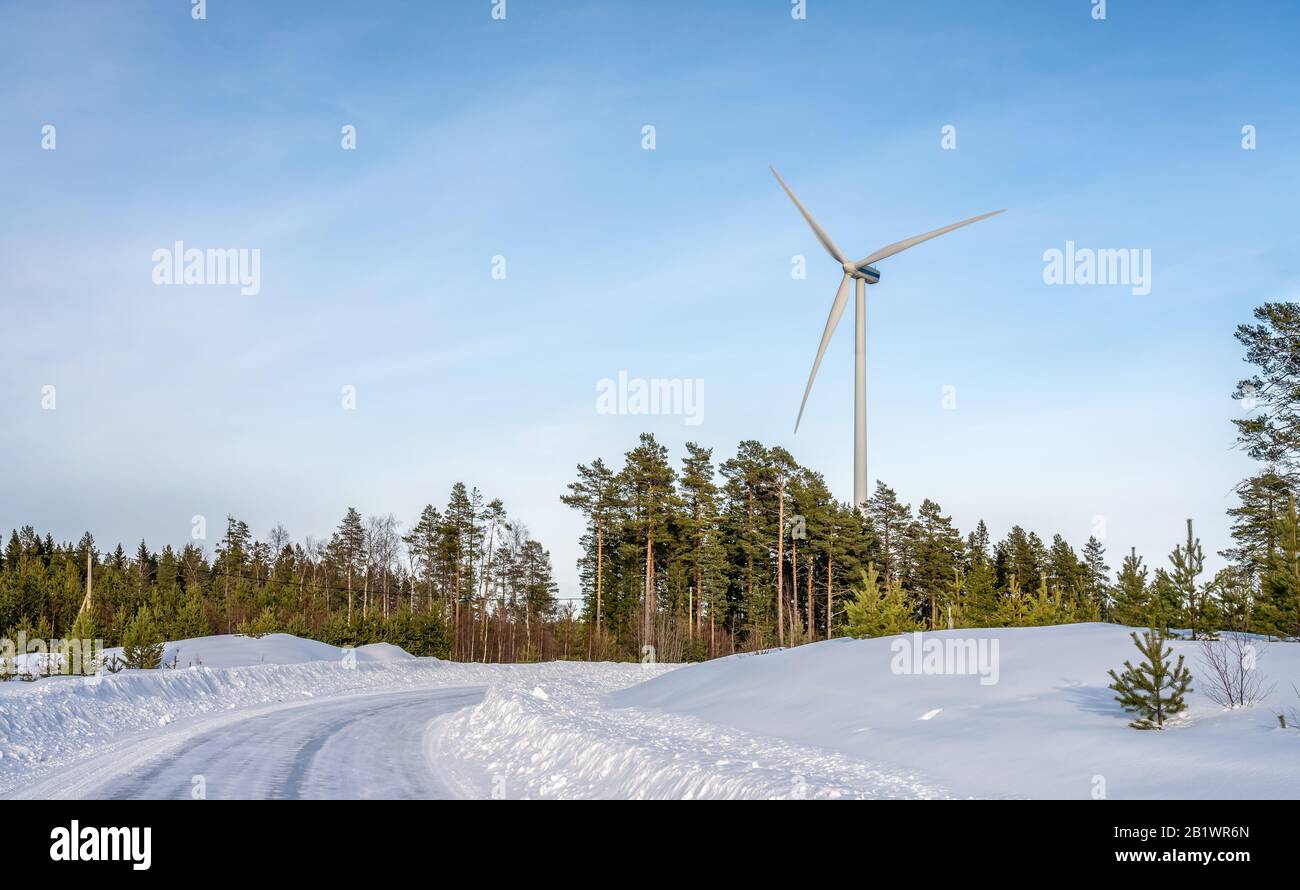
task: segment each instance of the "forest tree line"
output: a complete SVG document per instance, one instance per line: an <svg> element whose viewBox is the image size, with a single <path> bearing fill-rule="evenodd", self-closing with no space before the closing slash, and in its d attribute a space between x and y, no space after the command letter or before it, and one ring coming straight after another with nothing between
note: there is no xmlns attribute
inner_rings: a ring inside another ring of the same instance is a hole
<svg viewBox="0 0 1300 890"><path fill-rule="evenodd" d="M1240 444L1261 468L1239 486L1226 567L1209 577L1193 523L1171 531L1172 551L1150 564L1131 548L1113 569L1103 543L1092 536L1078 550L1057 533L1049 541L1017 525L995 542L982 520L964 534L932 499L913 507L882 481L860 509L833 497L819 472L799 465L787 450L748 439L721 461L705 446L689 442L678 461L649 432L612 467L599 458L579 466L561 499L583 518L579 607L559 601L549 553L501 504L458 482L442 510L429 504L406 531L392 514L366 517L350 508L329 538L295 540L279 525L260 541L233 516L210 556L200 544L102 552L88 532L74 545L25 527L12 532L0 558L0 626L9 638L50 639L88 630L115 646L142 613L169 640L220 633L288 632L346 646L388 640L417 654L471 661L527 661L559 658L696 660L847 635L870 636L920 629L1027 626L1096 621L1188 630L1195 637L1230 628L1286 638L1300 637L1300 528L1295 493L1300 477L1300 303L1271 303L1235 333L1256 373L1240 382L1234 395L1252 415L1234 421Z"/></svg>
<svg viewBox="0 0 1300 890"><path fill-rule="evenodd" d="M286 632L347 647L386 640L417 654L468 661L527 661L569 657L579 635L570 610L559 609L549 552L495 500L487 501L478 489L456 483L443 510L429 504L405 534L393 514L365 517L350 507L331 536L296 541L279 525L262 540L255 539L246 523L231 516L210 557L198 542L153 552L143 540L131 556L120 546L102 553L88 532L76 543L59 543L27 526L12 532L0 558L0 625L9 639L101 638L107 647L120 644L141 615L167 640L214 634Z"/></svg>
<svg viewBox="0 0 1300 890"><path fill-rule="evenodd" d="M617 469L598 460L579 466L565 501L583 514L587 527L578 568L584 593L583 626L591 631L594 652L603 657L633 657L647 645L669 660L704 658L850 635L872 636L927 629L1048 625L1092 621L1191 629L1198 636L1223 626L1263 628L1244 574L1234 566L1206 578L1203 549L1190 522L1166 560L1153 567L1132 549L1112 571L1103 542L1092 536L1078 550L1057 533L1048 541L1018 525L994 542L983 520L965 535L935 501L927 499L914 508L881 481L861 511L832 497L820 473L799 465L785 449L747 440L719 464L710 450L690 442L678 467L652 435L646 433Z"/></svg>

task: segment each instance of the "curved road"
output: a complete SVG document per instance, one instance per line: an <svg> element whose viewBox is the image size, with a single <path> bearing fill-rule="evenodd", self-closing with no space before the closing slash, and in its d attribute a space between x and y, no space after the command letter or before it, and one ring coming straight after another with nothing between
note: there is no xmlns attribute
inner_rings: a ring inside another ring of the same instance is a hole
<svg viewBox="0 0 1300 890"><path fill-rule="evenodd" d="M445 799L456 795L438 776L426 743L427 730L435 719L482 700L482 688L455 688L359 695L253 709L248 715L230 714L159 739L140 739L91 759L27 790L35 796L122 799L190 798L200 783L209 799Z"/></svg>

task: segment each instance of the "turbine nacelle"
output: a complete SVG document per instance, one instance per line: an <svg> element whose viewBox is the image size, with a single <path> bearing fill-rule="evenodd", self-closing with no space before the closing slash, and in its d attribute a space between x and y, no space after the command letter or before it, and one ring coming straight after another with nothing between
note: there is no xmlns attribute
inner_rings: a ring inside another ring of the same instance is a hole
<svg viewBox="0 0 1300 890"><path fill-rule="evenodd" d="M867 284L874 284L879 282L880 278L880 273L875 267L868 265L864 265L860 266L853 263L844 263L842 267L846 275L856 279L864 280Z"/></svg>

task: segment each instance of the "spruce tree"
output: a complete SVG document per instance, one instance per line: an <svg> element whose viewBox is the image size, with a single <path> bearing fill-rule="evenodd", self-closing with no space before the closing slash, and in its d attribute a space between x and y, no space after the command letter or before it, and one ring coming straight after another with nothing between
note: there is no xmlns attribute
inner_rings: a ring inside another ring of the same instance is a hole
<svg viewBox="0 0 1300 890"><path fill-rule="evenodd" d="M1185 667L1183 655L1179 655L1176 663L1171 667L1169 661L1172 649L1165 647L1166 637L1162 630L1152 627L1140 639L1136 632L1129 634L1144 660L1137 668L1126 659L1122 675L1112 670L1108 672L1113 682L1108 687L1117 693L1116 699L1127 711L1137 716L1129 725L1137 729L1162 729L1168 717L1186 709L1185 696L1190 690L1191 674Z"/></svg>

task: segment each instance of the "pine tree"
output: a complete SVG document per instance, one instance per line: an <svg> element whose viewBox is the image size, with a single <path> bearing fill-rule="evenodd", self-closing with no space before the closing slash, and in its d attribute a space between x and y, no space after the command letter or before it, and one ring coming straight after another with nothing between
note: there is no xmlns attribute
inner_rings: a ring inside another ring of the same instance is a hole
<svg viewBox="0 0 1300 890"><path fill-rule="evenodd" d="M1022 583L1027 579L1036 579L1046 567L1047 551L1037 533L1027 532L1016 524L1008 533L1007 537L996 546L995 563L999 587L1006 588L1011 575L1015 575Z"/></svg>
<svg viewBox="0 0 1300 890"><path fill-rule="evenodd" d="M1247 632L1252 627L1253 593L1244 570L1234 566L1228 566L1218 571L1210 583L1218 608L1223 627L1234 632L1241 633Z"/></svg>
<svg viewBox="0 0 1300 890"><path fill-rule="evenodd" d="M136 558L136 574L137 594L140 599L144 599L150 586L154 581L157 565L144 540L142 539L138 548Z"/></svg>
<svg viewBox="0 0 1300 890"><path fill-rule="evenodd" d="M176 614L171 626L170 637L174 640L183 640L207 636L210 632L201 597L197 589L190 592L185 598Z"/></svg>
<svg viewBox="0 0 1300 890"><path fill-rule="evenodd" d="M1090 536L1084 547L1083 556L1083 575L1084 595L1088 602L1090 609L1095 609L1102 620L1111 620L1114 610L1113 589L1109 581L1110 568L1105 561L1105 548L1095 536Z"/></svg>
<svg viewBox="0 0 1300 890"><path fill-rule="evenodd" d="M1074 550L1058 533L1053 538L1051 546L1048 550L1045 569L1052 586L1068 597L1073 597L1082 592L1086 585L1086 569Z"/></svg>
<svg viewBox="0 0 1300 890"><path fill-rule="evenodd" d="M589 580L590 592L586 606L588 617L595 624L594 635L598 641L603 634L606 543L617 515L618 493L614 474L599 457L588 466L578 464L578 479L568 485L571 494L560 496L563 503L581 512L588 524L588 553L579 561L579 568Z"/></svg>
<svg viewBox="0 0 1300 890"><path fill-rule="evenodd" d="M421 512L420 517L407 535L403 538L425 592L428 610L432 611L436 600L436 589L438 568L440 513L432 504L427 504Z"/></svg>
<svg viewBox="0 0 1300 890"><path fill-rule="evenodd" d="M1001 626L1014 627L1026 625L1031 606L1030 597L1024 592L1017 576L1013 573L1008 577L1005 589L997 601L997 624Z"/></svg>
<svg viewBox="0 0 1300 890"><path fill-rule="evenodd" d="M836 604L847 599L841 595L841 589L847 586L842 579L850 579L863 573L868 563L872 562L872 554L879 556L879 548L870 534L870 527L860 511L845 503L830 503L827 510L819 547L824 558L826 591L826 610L825 625L828 639L834 638L841 609Z"/></svg>
<svg viewBox="0 0 1300 890"><path fill-rule="evenodd" d="M91 675L98 671L99 665L93 655L97 634L92 610L83 610L74 621L68 635L71 644L79 647L82 654L80 664L76 665L65 659L64 671L68 673L78 672L84 675Z"/></svg>
<svg viewBox="0 0 1300 890"><path fill-rule="evenodd" d="M1150 608L1147 624L1156 626L1167 632L1171 629L1185 624L1185 617L1183 592L1173 578L1168 570L1161 568L1156 570L1150 589Z"/></svg>
<svg viewBox="0 0 1300 890"><path fill-rule="evenodd" d="M254 639L259 639L264 636L277 631L278 624L274 609L267 605L254 620L242 622L236 632Z"/></svg>
<svg viewBox="0 0 1300 890"><path fill-rule="evenodd" d="M766 567L770 552L769 517L763 505L774 500L775 485L768 450L758 441L746 440L738 444L736 455L721 464L725 498L724 529L728 542L737 603L731 614L733 640L738 619L745 622L744 630L750 642L757 647L769 645L774 636L774 623L766 609L772 587Z"/></svg>
<svg viewBox="0 0 1300 890"><path fill-rule="evenodd" d="M792 586L799 588L795 593L803 598L803 619L807 642L817 640L817 615L825 610L825 601L816 595L816 586L826 578L824 567L819 571L817 556L825 551L822 545L834 530L833 512L837 506L821 474L802 467L791 485L793 516L787 518L791 533Z"/></svg>
<svg viewBox="0 0 1300 890"><path fill-rule="evenodd" d="M625 466L619 477L624 501L628 506L644 548L641 639L642 645L655 646L659 588L657 569L660 560L657 542L662 545L667 536L667 523L675 501L674 482L675 474L667 458L667 448L659 444L652 434L642 432L639 445L627 453Z"/></svg>
<svg viewBox="0 0 1300 890"><path fill-rule="evenodd" d="M1137 729L1162 729L1168 717L1186 709L1185 696L1190 690L1191 674L1185 667L1183 655L1179 655L1176 663L1171 667L1169 661L1172 649L1165 647L1166 637L1162 631L1153 626L1140 639L1136 632L1129 634L1144 660L1136 669L1127 659L1121 675L1112 670L1108 672L1113 681L1109 688L1118 693L1116 699L1128 712L1138 715L1129 725Z"/></svg>
<svg viewBox="0 0 1300 890"><path fill-rule="evenodd" d="M355 508L349 507L336 532L339 554L343 561L346 574L347 606L347 616L349 623L352 619L354 598L354 575L363 564L364 556L365 535L361 515Z"/></svg>
<svg viewBox="0 0 1300 890"><path fill-rule="evenodd" d="M1257 631L1282 637L1300 637L1300 521L1294 496L1290 496L1285 510L1276 524L1276 547L1260 580L1260 587L1252 624Z"/></svg>
<svg viewBox="0 0 1300 890"><path fill-rule="evenodd" d="M164 648L163 637L148 606L141 606L125 629L122 638L123 655L127 668L138 669L155 669L161 665Z"/></svg>
<svg viewBox="0 0 1300 890"><path fill-rule="evenodd" d="M953 601L956 594L954 587L963 550L962 539L953 526L950 517L943 516L939 504L926 498L919 507L915 521L909 525L906 536L908 553L911 559L902 581L923 598L922 606L930 629L937 629L939 622L939 605Z"/></svg>
<svg viewBox="0 0 1300 890"><path fill-rule="evenodd" d="M246 523L228 514L226 532L221 542L217 544L215 561L221 567L221 599L225 620L225 631L229 634L233 629L235 605L240 602L247 587L244 571L251 551L252 536ZM115 568L124 555L119 544L111 563Z"/></svg>
<svg viewBox="0 0 1300 890"><path fill-rule="evenodd" d="M1270 468L1240 483L1236 489L1241 504L1226 511L1233 520L1231 531L1236 546L1222 550L1220 554L1239 567L1249 579L1258 579L1267 572L1277 551L1277 536L1292 494L1291 486L1280 474Z"/></svg>
<svg viewBox="0 0 1300 890"><path fill-rule="evenodd" d="M1063 592L1059 586L1050 585L1047 572L1040 572L1038 592L1035 596L1026 597L1024 601L1024 611L1020 618L1019 623L1024 626L1049 626L1069 623L1077 620L1074 601Z"/></svg>
<svg viewBox="0 0 1300 890"><path fill-rule="evenodd" d="M1204 567L1204 555L1199 539L1194 538L1192 521L1189 517L1187 521L1187 537L1185 546L1179 544L1170 555L1172 569L1168 574L1169 581L1173 588L1173 595L1177 597L1178 611L1189 627L1193 639L1198 639L1198 633L1210 630L1209 624L1213 614L1213 606L1206 590L1198 584L1197 579Z"/></svg>
<svg viewBox="0 0 1300 890"><path fill-rule="evenodd" d="M1136 554L1135 548L1131 548L1130 554L1125 557L1117 577L1118 583L1115 592L1113 619L1118 623L1130 626L1149 626L1152 622L1152 601L1147 579L1149 570L1143 565L1143 559Z"/></svg>
<svg viewBox="0 0 1300 890"><path fill-rule="evenodd" d="M1246 349L1245 361L1258 367L1258 373L1240 381L1233 395L1245 403L1259 408L1260 413L1252 417L1233 421L1238 431L1238 441L1252 457L1293 480L1300 467L1300 303L1266 303L1253 311L1258 324L1238 326L1236 338Z"/></svg>
<svg viewBox="0 0 1300 890"><path fill-rule="evenodd" d="M999 606L999 596L995 587L995 577L991 560L987 555L979 556L978 551L971 553L968 548L968 567L963 577L963 583L965 594L961 612L962 616L960 626L985 628L1000 626Z"/></svg>
<svg viewBox="0 0 1300 890"><path fill-rule="evenodd" d="M866 514L869 518L872 531L880 547L880 572L884 579L902 579L907 573L907 532L913 521L910 505L900 503L894 490L878 480L875 492L868 500Z"/></svg>
<svg viewBox="0 0 1300 890"><path fill-rule="evenodd" d="M882 591L881 578L873 563L869 563L860 583L853 589L853 598L845 605L846 618L844 629L848 634L857 638L877 637L921 630L924 625L915 615L906 593L897 579L886 579Z"/></svg>
<svg viewBox="0 0 1300 890"><path fill-rule="evenodd" d="M775 563L776 592L774 600L777 628L777 641L779 646L785 646L787 617L791 611L787 606L788 599L784 582L785 576L786 506L789 495L787 490L790 478L796 473L797 465L788 451L778 446L768 452L776 482L775 496L776 504L776 521L774 529L776 534ZM791 624L790 635L795 636L795 628Z"/></svg>
<svg viewBox="0 0 1300 890"><path fill-rule="evenodd" d="M708 639L708 653L713 656L716 625L725 596L725 552L720 539L719 518L719 496L711 450L688 441L680 482L683 503L682 530L685 541L686 572L694 593L692 615L688 615L688 637ZM705 636L702 619L707 607L710 633Z"/></svg>
<svg viewBox="0 0 1300 890"><path fill-rule="evenodd" d="M447 506L443 514L444 527L443 532L449 575L448 593L451 599L449 611L452 623L452 647L453 657L461 655L463 647L462 620L462 607L468 591L472 590L474 585L473 568L476 543L476 506L473 498L463 482L457 482L452 486Z"/></svg>

